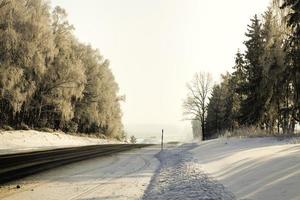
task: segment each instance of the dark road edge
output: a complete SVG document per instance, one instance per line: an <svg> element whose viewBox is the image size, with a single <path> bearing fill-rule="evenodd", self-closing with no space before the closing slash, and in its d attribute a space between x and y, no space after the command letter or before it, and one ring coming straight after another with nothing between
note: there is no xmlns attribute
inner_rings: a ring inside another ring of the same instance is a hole
<svg viewBox="0 0 300 200"><path fill-rule="evenodd" d="M109 144L105 145L98 145L86 146L63 148L53 149L49 150L20 153L4 155L0 155L0 185L43 171L54 168L60 166L84 160L113 154L124 151L151 146L151 144Z"/></svg>

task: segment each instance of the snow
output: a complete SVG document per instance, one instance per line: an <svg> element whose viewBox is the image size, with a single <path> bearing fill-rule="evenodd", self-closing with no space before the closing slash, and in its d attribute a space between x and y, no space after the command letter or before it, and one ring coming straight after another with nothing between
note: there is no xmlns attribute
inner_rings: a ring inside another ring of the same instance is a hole
<svg viewBox="0 0 300 200"><path fill-rule="evenodd" d="M191 150L194 158L198 160L198 164L201 165L202 170L226 186L231 191L235 194L238 199L257 200L300 200L300 144L290 144L291 140L285 140L279 141L275 138L257 138L239 139L235 138L233 139L219 139L200 143L198 147Z"/></svg>
<svg viewBox="0 0 300 200"><path fill-rule="evenodd" d="M113 140L94 138L75 136L67 134L60 132L52 132L54 133L36 131L32 130L20 130L16 131L0 131L0 154L3 154L16 152L29 151L39 149L59 148L64 147L73 146L94 145L99 144L120 143L119 141Z"/></svg>
<svg viewBox="0 0 300 200"><path fill-rule="evenodd" d="M202 171L201 167L188 151L198 146L195 144L187 144L181 146L177 148L173 148L165 150L158 155L159 160L161 161L161 165L155 176L153 178L148 188L143 197L144 200L171 199L175 199L182 200L180 199L191 200L197 199L200 200L231 200L235 199L234 195L230 192L221 184L215 181L209 177Z"/></svg>
<svg viewBox="0 0 300 200"><path fill-rule="evenodd" d="M199 143L176 145L167 145L163 152L160 152L159 145L130 151L71 164L14 182L0 189L0 199L9 200L26 199L41 199L50 200L54 199L85 200L112 199L138 199L149 200L166 199L233 200L300 200L300 145L295 143L293 139L279 141L275 138L261 138L227 139L223 138ZM17 184L21 186L20 190L15 188Z"/></svg>
<svg viewBox="0 0 300 200"><path fill-rule="evenodd" d="M58 199L79 200L118 199L122 200L131 199L188 199L211 200L229 200L234 199L234 195L227 190L223 185L213 180L203 173L200 165L193 159L192 155L189 151L198 146L194 144L179 145L167 145L165 150L161 153L159 145L130 151L104 157L76 163L55 169L11 183L5 186L0 189L0 199L7 200L16 200L20 199L25 200L35 199L52 200ZM16 189L16 185L20 185L21 189Z"/></svg>

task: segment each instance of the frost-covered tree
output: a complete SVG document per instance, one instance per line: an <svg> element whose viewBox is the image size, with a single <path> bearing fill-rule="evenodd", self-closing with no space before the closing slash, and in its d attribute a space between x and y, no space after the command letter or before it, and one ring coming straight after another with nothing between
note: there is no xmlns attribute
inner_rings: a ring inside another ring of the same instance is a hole
<svg viewBox="0 0 300 200"><path fill-rule="evenodd" d="M77 40L72 32L74 27L68 23L66 10L56 7L51 14L49 4L43 0L1 0L0 5L0 125L9 125L17 128L22 124L26 124L34 128L47 127L72 132L78 131L90 134L104 134L108 136L122 138L124 134L121 119L122 115L120 105L122 98L118 96L118 86L109 67L109 62L90 46L83 45Z"/></svg>
<svg viewBox="0 0 300 200"><path fill-rule="evenodd" d="M299 123L300 121L300 20L299 22L300 11L299 0L284 0L281 9L289 9L286 15L287 21L287 26L290 30L290 34L288 40L285 41L285 44L287 56L286 65L287 63L287 68L286 72L287 76L290 81L291 85L290 84L291 90L292 102L288 103L287 106L288 111L292 113L293 119Z"/></svg>
<svg viewBox="0 0 300 200"><path fill-rule="evenodd" d="M56 7L53 12L52 16L53 20L52 26L56 53L51 66L47 71L44 81L40 88L40 93L41 101L40 105L42 108L42 120L54 125L55 128L64 128L64 124L71 120L74 116L75 106L75 101L82 97L82 94L86 80L85 71L84 67L77 50L79 45L75 38L73 37L72 32L73 28L66 19L67 15L63 9ZM48 116L53 113L52 117Z"/></svg>
<svg viewBox="0 0 300 200"><path fill-rule="evenodd" d="M109 67L109 61L104 59L97 50L93 50L90 46L81 45L81 59L85 68L85 72L87 79L83 93L83 97L77 103L76 109L75 120L79 126L79 130L83 132L97 132L105 134L111 136L115 136L122 131L121 118L120 100L122 100L117 94L119 89L117 84L114 79L113 75Z"/></svg>
<svg viewBox="0 0 300 200"><path fill-rule="evenodd" d="M273 0L270 6L260 19L257 15L252 19L247 31L246 35L248 39L245 41L246 51L242 53L238 52L236 55L236 62L231 75L224 76L220 84L214 87L208 108L207 120L207 125L208 133L210 137L224 131L246 126L255 126L266 130L270 133L294 133L297 122L299 125L299 93L300 89L299 85L300 53L299 37L300 31L299 14L300 12L298 0Z"/></svg>
<svg viewBox="0 0 300 200"><path fill-rule="evenodd" d="M53 59L54 55L54 44L51 26L49 8L48 4L43 1L37 0L3 0L0 9L0 95L0 103L1 123L15 124L24 120L28 121L33 119L27 119L28 115L27 106L44 78L45 74Z"/></svg>
<svg viewBox="0 0 300 200"><path fill-rule="evenodd" d="M200 121L202 134L205 135L205 122L207 111L208 100L212 87L212 79L211 74L205 72L195 73L193 80L189 83L187 85L188 92L189 92L187 97L183 104L184 114L189 120L196 120Z"/></svg>

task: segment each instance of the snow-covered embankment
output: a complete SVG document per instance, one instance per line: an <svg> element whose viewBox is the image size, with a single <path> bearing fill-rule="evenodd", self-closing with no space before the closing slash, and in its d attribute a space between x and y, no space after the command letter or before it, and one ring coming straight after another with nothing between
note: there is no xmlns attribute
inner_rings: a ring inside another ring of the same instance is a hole
<svg viewBox="0 0 300 200"><path fill-rule="evenodd" d="M221 139L204 142L197 147L190 151L201 166L204 171L224 185L235 194L238 199L257 200L300 200L300 144L288 144L291 142L287 140L278 141L276 138L249 138L247 139Z"/></svg>
<svg viewBox="0 0 300 200"><path fill-rule="evenodd" d="M21 130L16 131L0 131L0 154L12 153L15 152L30 151L40 149L58 148L74 146L93 145L101 144L120 143L120 142L116 140L112 140L87 137L83 137L71 135L60 132L52 132L54 133L36 131L32 130L25 131Z"/></svg>

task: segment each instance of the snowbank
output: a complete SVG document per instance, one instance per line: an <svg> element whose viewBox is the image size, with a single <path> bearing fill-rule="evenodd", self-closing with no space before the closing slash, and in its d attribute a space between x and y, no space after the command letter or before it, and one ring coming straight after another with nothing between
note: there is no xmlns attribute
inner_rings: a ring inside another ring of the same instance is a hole
<svg viewBox="0 0 300 200"><path fill-rule="evenodd" d="M300 144L289 144L288 140L279 141L275 138L248 138L246 139L221 139L204 142L200 144L197 148L191 150L195 159L197 159L203 170L223 184L231 191L235 194L238 199L257 200L300 200Z"/></svg>
<svg viewBox="0 0 300 200"><path fill-rule="evenodd" d="M143 197L143 200L172 199L179 199L192 200L196 199L203 200L234 200L235 198L233 194L229 191L221 184L213 180L204 173L201 168L201 165L196 162L192 157L189 151L197 146L194 144L185 144L175 148L169 148L161 152L157 156L161 163L160 167L155 175L152 179L150 184L147 189Z"/></svg>
<svg viewBox="0 0 300 200"><path fill-rule="evenodd" d="M119 141L113 140L95 138L83 137L76 136L70 135L60 132L56 132L50 133L46 132L42 132L31 130L27 131L20 130L16 131L4 131L0 132L0 154L10 153L24 151L28 151L36 149L44 149L74 146L92 145L99 144L120 143Z"/></svg>

